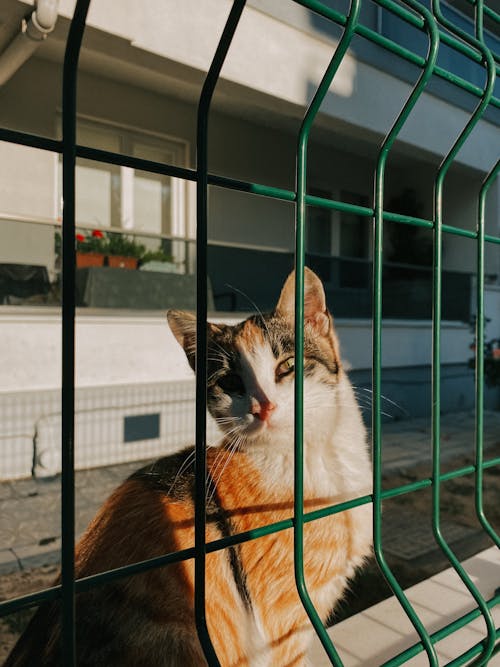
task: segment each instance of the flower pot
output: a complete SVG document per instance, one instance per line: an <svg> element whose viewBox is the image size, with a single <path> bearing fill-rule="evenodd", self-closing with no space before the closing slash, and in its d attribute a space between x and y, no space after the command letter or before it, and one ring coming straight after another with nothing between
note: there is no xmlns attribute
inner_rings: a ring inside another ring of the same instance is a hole
<svg viewBox="0 0 500 667"><path fill-rule="evenodd" d="M76 252L76 264L77 268L96 267L105 265L104 264L105 255L101 253L89 252L91 253Z"/></svg>
<svg viewBox="0 0 500 667"><path fill-rule="evenodd" d="M136 269L138 262L138 258L128 256L108 255L108 266L110 267L117 268Z"/></svg>

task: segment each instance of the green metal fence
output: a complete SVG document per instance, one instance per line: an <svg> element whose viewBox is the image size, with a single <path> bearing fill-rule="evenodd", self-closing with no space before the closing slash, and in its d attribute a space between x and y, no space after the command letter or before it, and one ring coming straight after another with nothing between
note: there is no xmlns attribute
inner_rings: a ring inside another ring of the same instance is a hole
<svg viewBox="0 0 500 667"><path fill-rule="evenodd" d="M495 544L500 547L499 538L486 517L482 497L483 469L500 464L500 458L484 460L482 430L484 370L484 244L500 244L500 237L485 235L485 203L488 192L500 169L500 161L491 169L478 193L477 228L474 232L443 224L443 187L450 166L488 107L500 107L500 99L493 93L500 55L492 52L484 38L483 17L499 25L500 16L480 0L469 0L475 11L475 36L469 34L443 16L439 0L432 0L430 7L415 0L376 0L376 4L427 36L428 48L425 58L360 23L361 0L352 0L346 15L316 0L294 0L298 3L344 29L328 67L304 115L297 142L296 188L293 192L207 173L208 123L213 93L245 5L245 0L235 0L205 80L198 105L197 148L197 169L191 170L76 145L76 99L78 60L90 0L78 0L68 36L63 72L63 136L61 142L0 128L0 139L63 154L63 243L62 528L62 574L61 585L0 604L1 616L60 597L63 604L63 663L69 666L75 663L75 594L106 582L188 558L195 558L195 616L199 637L210 666L219 664L208 634L205 613L205 554L293 527L296 583L300 598L329 658L333 665L343 665L311 602L304 579L303 560L303 524L365 503L374 503L374 552L380 569L421 639L413 646L385 663L386 667L400 665L424 650L431 665L438 665L434 644L481 615L488 631L484 639L448 665L485 665L496 651L499 634L491 615L491 608L500 602L499 594L485 601L442 535L440 523L440 489L443 481L474 474L476 511L479 522ZM75 581L74 574L74 441L75 227L75 163L77 156L196 181L197 187L197 264L196 487L195 544L192 548ZM295 497L294 518L205 544L206 390L206 355L207 191L210 184L296 203L296 266ZM373 468L373 494L307 514L303 510L303 306L304 294L305 221L307 205L356 213L373 223L373 406L372 410ZM433 287L433 325L432 476L397 488L382 490L381 378L383 230L386 221L429 228L434 236ZM422 70L401 110L381 144L374 176L373 206L367 208L307 195L306 168L310 131L339 66L355 35L369 41ZM440 357L442 242L444 233L468 238L477 247L476 418L476 457L473 465L442 474L440 467ZM435 540L477 603L473 611L429 635L385 560L382 539L381 501L432 487L432 523ZM384 178L388 155L416 103L434 76L445 81L477 98L477 106L438 169L434 179L434 219L424 219L384 212ZM442 43L484 68L486 84L482 88L435 64Z"/></svg>

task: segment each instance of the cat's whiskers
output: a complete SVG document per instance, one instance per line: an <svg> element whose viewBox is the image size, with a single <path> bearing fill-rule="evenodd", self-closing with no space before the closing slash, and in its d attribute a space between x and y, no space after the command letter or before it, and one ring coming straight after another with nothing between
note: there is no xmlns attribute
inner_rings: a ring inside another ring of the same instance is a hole
<svg viewBox="0 0 500 667"><path fill-rule="evenodd" d="M234 423L240 420L238 419L240 418L233 416L230 416L226 417L216 417L215 420L217 424L221 424Z"/></svg>
<svg viewBox="0 0 500 667"><path fill-rule="evenodd" d="M167 495L170 495L174 488L178 480L181 476L184 471L194 462L195 454L195 450L192 450L187 456L184 460L176 474L174 479L167 492Z"/></svg>
<svg viewBox="0 0 500 667"><path fill-rule="evenodd" d="M220 452L219 450L213 462L211 472L207 474L206 483L208 488L209 480L213 480L213 478L217 471L220 466L222 460L227 449L226 447L220 447ZM229 437L230 439L233 434L237 434L240 429L240 425L238 424L224 434L225 440ZM227 418L234 420L238 418Z"/></svg>
<svg viewBox="0 0 500 667"><path fill-rule="evenodd" d="M193 449L186 457L183 462L179 468L173 481L168 490L167 495L170 495L176 484L178 480L181 476L187 469L190 465L194 464L196 453L196 449ZM216 448L215 442L218 442L216 440L212 443L207 443L207 449Z"/></svg>
<svg viewBox="0 0 500 667"><path fill-rule="evenodd" d="M271 340L271 336L268 328L267 323L262 312L251 298L241 290L227 283L226 282L225 286L240 294L247 299L249 303L253 306L259 316L266 331L268 335L269 340Z"/></svg>
<svg viewBox="0 0 500 667"><path fill-rule="evenodd" d="M218 475L217 480L212 476L212 483L213 487L210 492L207 496L207 503L211 502L216 492L218 484L220 481L229 463L234 456L240 445L244 440L245 438L243 434L239 434L231 443L229 449L225 448L224 451L227 456L224 464Z"/></svg>
<svg viewBox="0 0 500 667"><path fill-rule="evenodd" d="M229 355L227 350L219 343L214 339L212 338L210 341L210 345L211 347L210 352L214 352L215 353L219 352L222 361L227 360L229 359ZM213 349L212 346L216 348L218 349Z"/></svg>
<svg viewBox="0 0 500 667"><path fill-rule="evenodd" d="M353 385L353 389L359 402L363 397L371 406L373 392L371 389L364 387L358 387ZM382 400L392 405L402 412L405 416L409 417L410 413L400 404L394 401L388 397L382 394L380 396ZM366 392L364 395L357 392ZM369 396L365 395L369 393Z"/></svg>
<svg viewBox="0 0 500 667"><path fill-rule="evenodd" d="M231 444L233 436L238 436L241 430L241 426L238 417L227 417L228 421L237 421L238 423L230 429L224 432L224 442L229 441ZM221 446L215 457L212 467L212 473L216 472L219 465L219 461L223 458L224 453L228 447ZM208 475L207 478L208 481Z"/></svg>
<svg viewBox="0 0 500 667"><path fill-rule="evenodd" d="M228 357L227 354L222 351L221 351L214 349L210 349L208 354L207 356L208 360L211 360L217 362L222 362L226 361Z"/></svg>

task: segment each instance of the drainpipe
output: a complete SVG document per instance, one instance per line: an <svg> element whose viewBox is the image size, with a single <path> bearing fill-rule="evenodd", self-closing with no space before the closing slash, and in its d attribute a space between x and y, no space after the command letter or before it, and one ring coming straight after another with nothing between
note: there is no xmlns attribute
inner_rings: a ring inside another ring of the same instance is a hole
<svg viewBox="0 0 500 667"><path fill-rule="evenodd" d="M20 32L0 55L0 86L4 85L14 74L30 57L38 47L54 29L57 20L59 0L37 0L35 4L35 8L30 17L23 19Z"/></svg>

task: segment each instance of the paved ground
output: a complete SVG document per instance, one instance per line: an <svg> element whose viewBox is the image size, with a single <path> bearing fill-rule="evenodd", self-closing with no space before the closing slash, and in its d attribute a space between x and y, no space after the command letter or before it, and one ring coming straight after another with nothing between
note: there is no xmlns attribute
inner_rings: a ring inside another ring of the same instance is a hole
<svg viewBox="0 0 500 667"><path fill-rule="evenodd" d="M48 479L29 479L0 483L0 575L58 562L60 545L60 477ZM425 418L386 423L383 427L383 458L385 475L409 470L424 461L430 461L430 424ZM136 462L104 468L76 472L76 527L78 535L82 532L101 503L118 484L141 464ZM458 455L471 454L474 450L474 413L460 413L443 416L441 426L442 460L446 461ZM488 412L485 416L485 450L500 440L500 413Z"/></svg>

